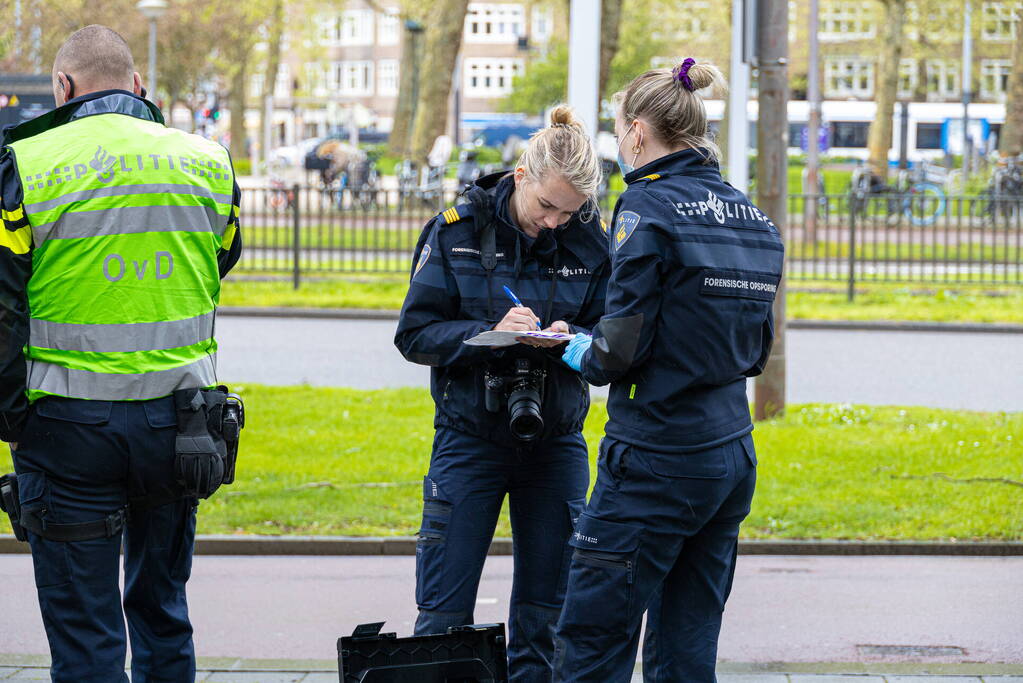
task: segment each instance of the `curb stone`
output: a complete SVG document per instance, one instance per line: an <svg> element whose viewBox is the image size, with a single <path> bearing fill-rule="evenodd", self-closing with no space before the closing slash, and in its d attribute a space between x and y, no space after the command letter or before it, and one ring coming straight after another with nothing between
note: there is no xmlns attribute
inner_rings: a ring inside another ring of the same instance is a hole
<svg viewBox="0 0 1023 683"><path fill-rule="evenodd" d="M277 536L242 535L200 535L196 537L195 555L246 556L415 556L416 537ZM739 541L739 553L744 555L887 556L1023 557L1023 542L1009 541L954 542L940 541L870 541L848 540L765 540L752 539ZM11 535L0 535L0 554L29 554L29 544L19 542ZM511 538L495 538L490 547L490 555L512 555Z"/></svg>
<svg viewBox="0 0 1023 683"><path fill-rule="evenodd" d="M953 332L978 333L1023 334L1023 324L997 323L958 323L911 321L873 321L796 319L787 321L787 327L791 329L869 331ZM350 320L398 320L399 310L387 310L340 308L274 307L235 307L225 306L218 309L219 314L229 316Z"/></svg>

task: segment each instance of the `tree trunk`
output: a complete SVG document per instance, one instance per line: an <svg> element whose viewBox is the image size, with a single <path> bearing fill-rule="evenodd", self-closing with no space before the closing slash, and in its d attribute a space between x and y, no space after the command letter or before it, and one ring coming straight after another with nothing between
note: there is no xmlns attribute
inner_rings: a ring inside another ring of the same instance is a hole
<svg viewBox="0 0 1023 683"><path fill-rule="evenodd" d="M618 51L620 26L623 0L602 0L601 21L600 53L599 92L598 102L607 97L606 88L610 73L611 63Z"/></svg>
<svg viewBox="0 0 1023 683"><path fill-rule="evenodd" d="M884 0L884 10L882 42L875 86L876 115L870 126L868 136L868 163L872 171L883 178L887 178L888 162L888 155L892 142L894 108L898 91L899 62L902 54L907 0Z"/></svg>
<svg viewBox="0 0 1023 683"><path fill-rule="evenodd" d="M230 111L230 151L232 157L236 164L240 159L249 159L246 143L245 110L247 79L246 60L241 60L230 79L230 89L228 97L228 104Z"/></svg>
<svg viewBox="0 0 1023 683"><path fill-rule="evenodd" d="M272 134L274 103L274 97L280 64L284 24L284 0L272 0L268 25L268 43L267 64L264 78L263 101L260 107L261 160L265 166L269 164L270 145L272 144Z"/></svg>
<svg viewBox="0 0 1023 683"><path fill-rule="evenodd" d="M419 160L425 160L430 148L437 137L445 132L448 120L449 98L452 85L452 76L461 44L468 0L437 0L429 21L423 58L419 75L419 94L415 115L415 123L412 144L412 157Z"/></svg>
<svg viewBox="0 0 1023 683"><path fill-rule="evenodd" d="M422 50L423 36L421 31L417 32L409 29L406 23L412 18L401 14L403 26L402 37L402 46L399 73L399 86L391 131L388 143L388 153L393 156L406 157L410 154L410 146L412 135L412 128L415 117L418 85L417 66L422 64Z"/></svg>
<svg viewBox="0 0 1023 683"><path fill-rule="evenodd" d="M1008 80L1005 121L1001 129L1001 139L999 143L999 151L1002 156L1018 156L1023 154L1023 17L1017 10L1016 23L1016 38L1013 44L1012 65Z"/></svg>

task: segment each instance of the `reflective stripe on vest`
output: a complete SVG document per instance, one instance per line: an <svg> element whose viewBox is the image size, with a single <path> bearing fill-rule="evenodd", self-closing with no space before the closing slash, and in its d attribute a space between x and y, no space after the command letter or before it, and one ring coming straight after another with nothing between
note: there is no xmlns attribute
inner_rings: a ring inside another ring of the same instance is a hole
<svg viewBox="0 0 1023 683"><path fill-rule="evenodd" d="M225 240L232 203L233 177L227 152L218 144L153 122L119 114L99 114L78 119L10 145L25 194L24 207L33 235L33 270L28 286L30 337L25 352L29 366L28 393L31 401L47 394L99 400L143 400L165 396L177 389L216 385L213 317L220 290L217 254Z"/></svg>
<svg viewBox="0 0 1023 683"><path fill-rule="evenodd" d="M51 349L106 353L146 351L190 346L212 339L213 331L214 313L209 313L183 320L148 323L94 325L70 323L58 323L36 319L30 319L30 336L32 346Z"/></svg>
<svg viewBox="0 0 1023 683"><path fill-rule="evenodd" d="M162 371L130 374L126 373L100 373L77 369L72 369L40 361L30 361L28 365L29 385L29 399L34 400L47 395L86 397L96 400L142 400L168 395L181 388L207 387L216 385L216 353L186 365Z"/></svg>

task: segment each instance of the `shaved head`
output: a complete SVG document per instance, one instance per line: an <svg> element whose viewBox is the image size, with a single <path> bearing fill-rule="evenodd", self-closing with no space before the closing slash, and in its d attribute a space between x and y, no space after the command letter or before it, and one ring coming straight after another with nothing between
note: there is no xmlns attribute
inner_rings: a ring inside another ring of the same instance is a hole
<svg viewBox="0 0 1023 683"><path fill-rule="evenodd" d="M74 32L59 49L54 62L53 71L55 94L58 99L58 105L62 103L59 95L62 90L66 96L69 89L62 76L70 76L73 82L73 91L67 99L91 92L109 89L133 90L137 76L130 49L126 41L115 31L100 25L91 25Z"/></svg>

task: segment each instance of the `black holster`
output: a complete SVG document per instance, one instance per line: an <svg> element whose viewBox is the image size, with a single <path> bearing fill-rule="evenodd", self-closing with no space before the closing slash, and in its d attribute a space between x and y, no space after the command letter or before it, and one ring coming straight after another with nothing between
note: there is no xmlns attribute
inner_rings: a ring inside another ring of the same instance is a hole
<svg viewBox="0 0 1023 683"><path fill-rule="evenodd" d="M208 498L223 484L231 484L234 480L239 438L244 422L244 406L239 396L230 393L224 385L214 389L188 389L175 391L173 395L177 417L175 472L177 481L185 490L185 495L200 498Z"/></svg>
<svg viewBox="0 0 1023 683"><path fill-rule="evenodd" d="M15 538L20 541L26 541L27 537L24 529L20 523L20 502L17 475L12 473L0 476L0 510L8 514Z"/></svg>

